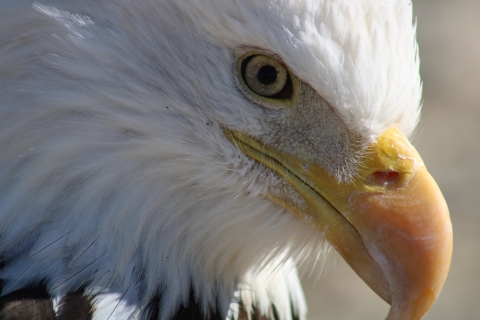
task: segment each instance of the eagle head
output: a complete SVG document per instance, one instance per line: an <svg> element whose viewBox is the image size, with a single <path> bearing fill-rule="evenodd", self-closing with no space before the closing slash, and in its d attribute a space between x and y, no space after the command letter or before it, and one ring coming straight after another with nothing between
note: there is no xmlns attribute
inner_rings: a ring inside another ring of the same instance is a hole
<svg viewBox="0 0 480 320"><path fill-rule="evenodd" d="M40 290L57 317L73 305L87 305L93 319L180 319L187 310L201 319L244 319L256 313L268 319L305 319L306 311L294 264L307 260L318 260L333 247L365 282L391 306L387 320L421 319L438 297L451 264L452 232L448 210L441 193L409 139L419 119L421 93L418 53L410 1L340 0L152 0L52 1L28 4L11 0L0 5L0 107L0 272L3 315L17 309L11 301L22 301L25 290Z"/></svg>

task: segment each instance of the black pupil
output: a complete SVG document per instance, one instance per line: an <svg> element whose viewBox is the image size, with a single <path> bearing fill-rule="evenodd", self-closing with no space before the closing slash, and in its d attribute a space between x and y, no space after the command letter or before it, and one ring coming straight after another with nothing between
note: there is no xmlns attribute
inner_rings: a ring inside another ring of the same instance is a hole
<svg viewBox="0 0 480 320"><path fill-rule="evenodd" d="M259 82L265 85L268 85L274 83L277 78L277 71L273 66L269 65L265 65L258 70L257 77Z"/></svg>

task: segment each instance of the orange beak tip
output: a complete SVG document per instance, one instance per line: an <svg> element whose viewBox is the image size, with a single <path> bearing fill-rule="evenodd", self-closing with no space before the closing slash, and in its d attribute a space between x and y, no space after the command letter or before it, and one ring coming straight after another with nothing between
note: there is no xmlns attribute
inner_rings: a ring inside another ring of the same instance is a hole
<svg viewBox="0 0 480 320"><path fill-rule="evenodd" d="M353 214L348 218L359 232L370 254L380 267L390 286L391 309L387 320L406 319L416 320L422 318L431 307L440 293L448 273L452 254L452 229L447 206L443 197L437 185L425 168L421 168L404 187L384 193L365 193L352 196L349 201Z"/></svg>

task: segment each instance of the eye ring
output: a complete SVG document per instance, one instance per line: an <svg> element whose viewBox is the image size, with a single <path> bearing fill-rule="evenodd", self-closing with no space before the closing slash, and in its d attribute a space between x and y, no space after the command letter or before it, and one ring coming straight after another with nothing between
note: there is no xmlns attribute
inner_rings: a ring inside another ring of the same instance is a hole
<svg viewBox="0 0 480 320"><path fill-rule="evenodd" d="M293 84L288 70L278 61L265 55L255 54L245 58L241 63L241 75L244 82L251 91L259 96L271 99L286 100L292 98L293 92Z"/></svg>

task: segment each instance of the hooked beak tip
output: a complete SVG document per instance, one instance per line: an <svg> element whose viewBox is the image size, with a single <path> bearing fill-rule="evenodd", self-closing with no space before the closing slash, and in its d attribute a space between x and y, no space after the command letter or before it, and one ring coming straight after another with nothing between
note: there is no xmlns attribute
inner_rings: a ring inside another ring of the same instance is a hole
<svg viewBox="0 0 480 320"><path fill-rule="evenodd" d="M383 297L386 301L390 300L392 306L387 320L421 319L429 310L437 298L442 288L449 270L451 260L453 243L452 230L448 209L444 199L437 185L426 169L422 166L404 187L384 193L367 193L355 195L349 200L350 205L355 213L352 222L361 235L369 252L382 270L390 286L390 297Z"/></svg>

